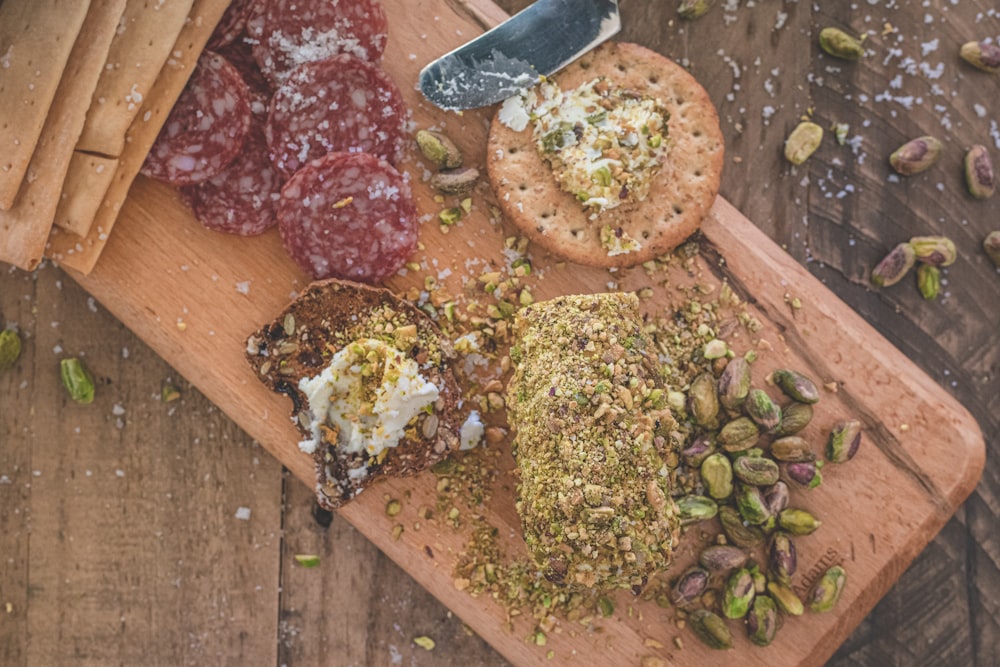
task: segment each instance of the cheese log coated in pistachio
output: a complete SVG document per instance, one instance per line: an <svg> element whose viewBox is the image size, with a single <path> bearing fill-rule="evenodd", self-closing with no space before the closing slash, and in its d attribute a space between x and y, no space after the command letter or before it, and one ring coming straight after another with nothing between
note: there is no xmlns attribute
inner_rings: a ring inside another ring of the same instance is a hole
<svg viewBox="0 0 1000 667"><path fill-rule="evenodd" d="M515 344L511 355L517 366L507 389L508 417L515 431L514 452L520 475L516 501L528 548L543 574L552 581L588 587L642 587L650 574L668 567L678 538L679 522L675 505L670 497L670 472L664 462L675 422L664 402L666 393L656 356L642 328L635 294L567 295L521 309L515 325Z"/></svg>

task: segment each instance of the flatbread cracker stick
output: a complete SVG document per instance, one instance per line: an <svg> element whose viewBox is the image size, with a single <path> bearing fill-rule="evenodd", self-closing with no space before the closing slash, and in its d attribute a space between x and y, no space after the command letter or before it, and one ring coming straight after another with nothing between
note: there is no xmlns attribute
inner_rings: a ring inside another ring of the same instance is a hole
<svg viewBox="0 0 1000 667"><path fill-rule="evenodd" d="M78 150L117 158L124 151L125 133L143 105L145 99L167 60L192 8L193 0L128 0L117 34L110 47L106 65L94 92L84 128L77 145Z"/></svg>
<svg viewBox="0 0 1000 667"><path fill-rule="evenodd" d="M115 221L142 164L170 111L186 84L205 45L229 4L229 0L196 0L187 21L171 52L171 56L144 101L139 113L126 134L125 149L120 156L117 170L88 233L85 237L53 228L45 254L62 266L86 274L92 270L106 244Z"/></svg>
<svg viewBox="0 0 1000 667"><path fill-rule="evenodd" d="M70 166L74 146L83 126L88 103L106 59L108 49L125 6L125 0L93 0L72 50L53 100L16 201L10 211L0 211L0 260L9 262L27 270L33 269L41 259L49 232L54 220L64 179Z"/></svg>
<svg viewBox="0 0 1000 667"><path fill-rule="evenodd" d="M0 209L8 210L13 206L75 41L88 10L89 0L7 0L0 5L0 134Z"/></svg>
<svg viewBox="0 0 1000 667"><path fill-rule="evenodd" d="M118 158L111 158L74 151L70 169L67 173L55 214L54 224L67 231L82 236L87 235L115 175L119 162Z"/></svg>

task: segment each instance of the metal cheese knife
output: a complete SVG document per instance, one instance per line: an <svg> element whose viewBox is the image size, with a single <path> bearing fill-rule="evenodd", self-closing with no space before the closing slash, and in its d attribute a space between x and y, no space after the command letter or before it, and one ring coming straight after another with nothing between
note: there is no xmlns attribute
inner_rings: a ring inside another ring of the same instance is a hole
<svg viewBox="0 0 1000 667"><path fill-rule="evenodd" d="M621 26L617 0L540 0L489 31L426 66L420 73L420 87L427 100L446 110L462 110L492 105L536 84L540 76L552 74L617 33Z"/></svg>

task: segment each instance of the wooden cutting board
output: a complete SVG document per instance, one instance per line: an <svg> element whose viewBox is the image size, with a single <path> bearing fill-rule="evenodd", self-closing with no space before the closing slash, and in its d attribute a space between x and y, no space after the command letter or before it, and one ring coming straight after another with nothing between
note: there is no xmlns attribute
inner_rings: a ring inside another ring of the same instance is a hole
<svg viewBox="0 0 1000 667"><path fill-rule="evenodd" d="M797 494L797 504L815 512L825 523L817 534L799 540L799 579L805 584L827 565L842 562L850 579L839 606L831 614L808 614L786 623L771 648L751 647L733 622L739 659L749 665L816 665L828 658L967 497L981 474L986 449L979 428L967 411L721 197L706 221L697 265L709 290L727 281L764 325L758 337L738 339L733 345L754 345L763 353L754 373L756 384L777 364L797 368L838 389L825 394L808 434L816 443L834 421L852 416L863 422L866 436L860 454L847 465L828 469L822 487ZM251 240L204 231L170 189L142 178L136 182L102 258L89 276L74 276L90 292L303 481L313 485L312 461L297 449L298 435L288 419L289 405L257 382L244 359L245 336L276 314L307 281L285 255L275 231ZM643 656L657 655L675 665L703 665L718 657L673 623L674 613L621 592L616 598L616 615L589 626L565 622L541 648L525 641L532 623L507 624L503 608L488 598L475 598L454 588L452 570L455 554L462 550L469 535L438 520L419 520L417 509L436 505L435 476L428 474L375 487L341 511L346 518L515 664L638 664ZM504 16L496 7L478 0L459 14L446 1L383 0L391 21L390 44L383 63L409 100L415 127L439 126L460 142L470 164L483 166L489 110L448 115L422 101L415 87L418 70L431 59L454 48ZM423 181L424 170L411 155L403 165L411 174L420 210L426 217L416 258L424 267L389 282L397 290L424 286L424 276L433 275L450 293L461 294L469 277L504 266L504 239L515 232L489 216L487 193L473 195L474 210L447 234L440 232L434 216L442 208ZM646 310L669 314L677 297L672 285L687 277L679 266L653 280L641 269L613 273L565 264L530 249L534 270L529 283L536 300L564 293L653 287ZM520 530L512 499L513 477L501 472L485 514L517 551ZM386 497L405 499L400 515L391 519L384 511ZM502 443L501 469L510 466L509 443ZM691 558L691 540L683 541L680 558ZM398 541L391 536L396 522L406 527ZM671 642L681 635L683 650Z"/></svg>

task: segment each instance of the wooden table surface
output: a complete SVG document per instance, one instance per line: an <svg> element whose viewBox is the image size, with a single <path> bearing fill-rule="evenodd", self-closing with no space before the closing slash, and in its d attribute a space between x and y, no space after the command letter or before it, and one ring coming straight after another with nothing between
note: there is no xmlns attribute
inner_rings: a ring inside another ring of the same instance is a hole
<svg viewBox="0 0 1000 667"><path fill-rule="evenodd" d="M285 473L280 465L58 269L47 265L30 275L14 269L0 271L0 324L19 328L26 346L17 367L0 375L0 665L276 665L503 664L503 659L336 515L316 516L311 491ZM1000 276L979 247L989 230L1000 229L1000 197L977 202L964 191L960 160L969 144L984 143L1000 163L1000 76L978 72L958 60L958 46L968 40L1000 37L1000 11L986 0L870 0L853 4L780 1L721 2L696 23L678 21L674 2L623 0L624 38L657 49L689 66L717 104L728 148L722 191L729 200L968 408L986 435L988 454L983 480L969 500L832 659L830 665L996 665L1000 660L1000 467L993 455L1000 441ZM922 234L945 234L956 242L960 260L945 270L941 299L926 303L909 279L891 288L873 291L867 279L871 268L895 243ZM793 169L781 158L782 142L801 116L809 114L822 126L848 123L848 144L840 147L830 134L808 163ZM921 176L893 178L886 158L902 141L924 134L938 135L945 147L940 163ZM861 63L838 62L818 52L815 35L828 24L867 33L868 57ZM58 361L64 356L84 356L97 378L97 399L87 407L69 402L59 382ZM321 568L297 567L294 554L320 554ZM178 387L181 399L164 403L160 394L164 384ZM412 643L421 635L436 640L430 653ZM502 0L507 11L524 7L524 0Z"/></svg>

